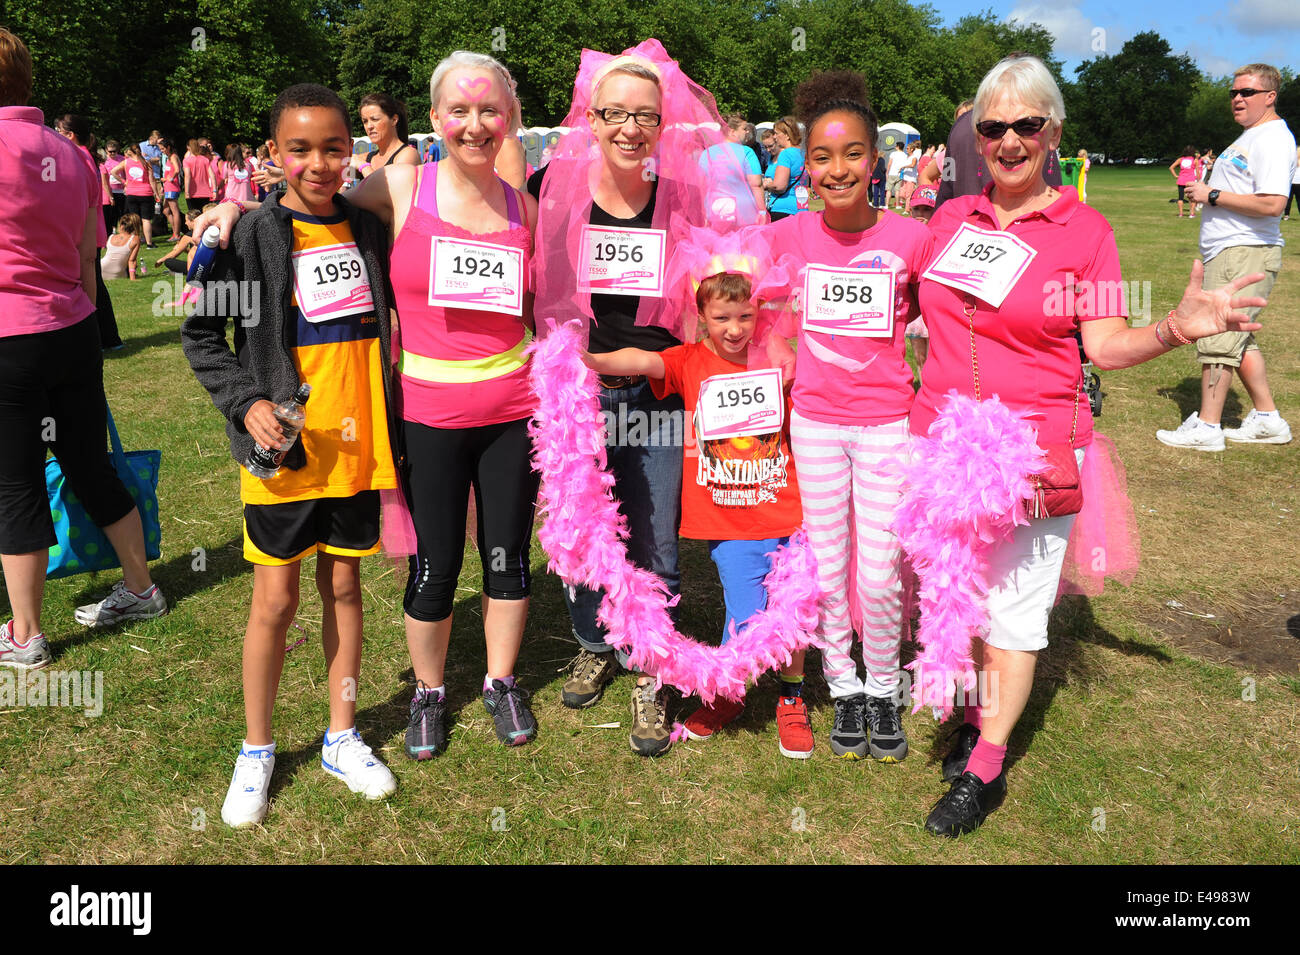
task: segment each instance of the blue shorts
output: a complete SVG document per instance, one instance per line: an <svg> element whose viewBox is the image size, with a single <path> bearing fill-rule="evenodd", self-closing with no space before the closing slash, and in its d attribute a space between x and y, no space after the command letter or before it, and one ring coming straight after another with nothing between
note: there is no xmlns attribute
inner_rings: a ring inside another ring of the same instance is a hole
<svg viewBox="0 0 1300 955"><path fill-rule="evenodd" d="M180 195L180 191L164 191L164 199L173 200L178 199Z"/></svg>
<svg viewBox="0 0 1300 955"><path fill-rule="evenodd" d="M775 539L720 541L708 541L710 554L716 565L723 588L726 619L722 640L724 646L734 633L741 632L751 616L766 607L767 597L764 581L772 566L769 557L780 546L788 542L788 537Z"/></svg>

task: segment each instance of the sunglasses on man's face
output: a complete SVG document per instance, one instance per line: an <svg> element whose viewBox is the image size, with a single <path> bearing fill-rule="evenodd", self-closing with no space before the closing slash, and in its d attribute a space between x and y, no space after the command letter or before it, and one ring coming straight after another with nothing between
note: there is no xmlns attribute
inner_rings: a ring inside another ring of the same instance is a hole
<svg viewBox="0 0 1300 955"><path fill-rule="evenodd" d="M1009 129L1014 131L1018 137L1024 138L1032 136L1038 133L1048 121L1047 117L1037 116L1035 117L1025 117L1011 123L985 120L975 125L976 130L985 138L991 140L1000 140Z"/></svg>
<svg viewBox="0 0 1300 955"><path fill-rule="evenodd" d="M1240 96L1244 99L1248 99L1257 94L1271 92L1271 90L1265 90L1249 88L1230 89L1230 99Z"/></svg>

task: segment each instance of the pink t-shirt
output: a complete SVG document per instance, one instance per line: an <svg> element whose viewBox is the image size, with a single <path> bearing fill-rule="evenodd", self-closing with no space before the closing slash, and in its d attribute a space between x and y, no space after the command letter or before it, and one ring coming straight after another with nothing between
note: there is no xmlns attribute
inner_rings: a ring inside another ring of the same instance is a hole
<svg viewBox="0 0 1300 955"><path fill-rule="evenodd" d="M85 151L45 126L42 111L31 107L4 107L0 109L0 217L0 337L51 331L70 326L88 317L94 309L82 287L79 247L87 214L102 222L100 179Z"/></svg>
<svg viewBox="0 0 1300 955"><path fill-rule="evenodd" d="M882 337L860 337L809 330L806 309L798 317L798 348L792 396L795 411L812 420L852 426L875 425L897 421L907 416L913 400L912 373L905 359L904 331L915 303L915 288L921 272L930 255L931 237L924 224L882 209L874 226L861 233L838 233L825 225L822 213L793 216L767 226L774 256L790 254L803 264L833 268L885 270L893 274L894 299L891 329ZM838 293L833 284L816 279L811 294L824 297ZM792 291L803 295L807 268L801 268Z"/></svg>
<svg viewBox="0 0 1300 955"><path fill-rule="evenodd" d="M246 202L252 201L255 197L251 178L252 168L246 164L235 166L228 164L223 161L220 166L224 185L224 197Z"/></svg>
<svg viewBox="0 0 1300 955"><path fill-rule="evenodd" d="M1063 443L1069 440L1081 370L1076 331L1081 321L1128 316L1116 242L1110 224L1094 209L1079 202L1076 191L1067 188L1053 205L1014 220L1005 230L1038 251L998 310L966 293L928 279L921 281L920 302L930 336L922 386L909 419L913 434L926 434L935 417L937 406L950 389L974 396L969 320L963 307L972 301L982 400L995 395L1012 408L1036 413L1041 442ZM987 194L954 198L940 207L929 224L934 237L933 254L936 259L964 222L989 231L1000 228ZM1092 419L1087 396L1080 395L1074 448L1086 447L1092 441Z"/></svg>
<svg viewBox="0 0 1300 955"><path fill-rule="evenodd" d="M209 164L203 156L190 153L185 156L182 163L183 170L190 175L189 198L202 199L212 199L212 190L209 185Z"/></svg>
<svg viewBox="0 0 1300 955"><path fill-rule="evenodd" d="M152 174L145 162L129 157L125 161L123 176L125 183L125 195L130 196L144 197L153 195L152 182Z"/></svg>
<svg viewBox="0 0 1300 955"><path fill-rule="evenodd" d="M1194 157L1184 156L1179 160L1178 173L1176 181L1176 185L1189 185L1194 183L1198 180L1199 174L1199 165L1198 160Z"/></svg>

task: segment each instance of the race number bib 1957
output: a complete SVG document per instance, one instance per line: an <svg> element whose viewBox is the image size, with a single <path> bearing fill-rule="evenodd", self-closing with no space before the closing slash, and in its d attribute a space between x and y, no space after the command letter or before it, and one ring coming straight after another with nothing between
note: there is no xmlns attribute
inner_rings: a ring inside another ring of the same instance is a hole
<svg viewBox="0 0 1300 955"><path fill-rule="evenodd" d="M701 384L697 407L699 438L705 441L751 435L766 434L780 430L784 424L784 400L780 369L764 369L709 377Z"/></svg>
<svg viewBox="0 0 1300 955"><path fill-rule="evenodd" d="M436 236L432 240L429 282L429 305L498 312L521 316L523 287L522 252L518 249L490 243Z"/></svg>
<svg viewBox="0 0 1300 955"><path fill-rule="evenodd" d="M1036 250L1010 233L983 229L964 223L923 276L960 291L968 292L996 308L1000 306L1037 254Z"/></svg>
<svg viewBox="0 0 1300 955"><path fill-rule="evenodd" d="M889 338L894 334L895 273L889 269L836 268L811 264L806 268L802 299L804 331L852 337Z"/></svg>
<svg viewBox="0 0 1300 955"><path fill-rule="evenodd" d="M373 311L373 301L365 265L355 243L347 243L313 248L293 253L294 287L299 308L308 322L316 323Z"/></svg>
<svg viewBox="0 0 1300 955"><path fill-rule="evenodd" d="M662 230L584 226L582 233L578 282L579 291L636 296L663 297L663 269L667 234Z"/></svg>

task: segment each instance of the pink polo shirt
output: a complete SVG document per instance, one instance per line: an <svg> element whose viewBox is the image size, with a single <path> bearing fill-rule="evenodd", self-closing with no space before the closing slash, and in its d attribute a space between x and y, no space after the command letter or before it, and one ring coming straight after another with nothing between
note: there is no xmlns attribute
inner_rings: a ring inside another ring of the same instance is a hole
<svg viewBox="0 0 1300 955"><path fill-rule="evenodd" d="M883 269L893 273L892 328L882 337L863 337L809 330L803 308L798 319L798 347L792 396L793 406L802 416L818 421L852 426L875 425L897 421L907 416L913 400L912 373L905 359L904 331L915 301L916 283L930 255L931 238L924 224L882 209L874 226L860 233L836 232L825 225L822 212L792 216L765 227L771 239L773 256L792 254L800 264L836 269ZM802 296L807 268L801 269L794 290ZM819 281L812 294L822 294Z"/></svg>
<svg viewBox="0 0 1300 955"><path fill-rule="evenodd" d="M88 214L101 221L101 182L83 150L45 126L41 110L31 107L1 107L0 112L0 242L0 337L54 331L78 323L94 311L82 287L79 245Z"/></svg>
<svg viewBox="0 0 1300 955"><path fill-rule="evenodd" d="M947 391L974 396L970 324L963 305L973 301L975 338L983 400L995 394L1013 409L1034 412L1041 442L1065 443L1070 435L1081 368L1078 345L1074 335L1081 321L1128 316L1114 232L1098 211L1079 202L1076 191L1067 188L1053 205L1016 219L1005 229L1038 252L998 310L966 293L925 278L920 284L920 302L931 340L922 383L909 421L913 434L926 434ZM929 224L934 238L933 257L937 258L964 222L989 231L1000 228L987 194L957 197L942 205ZM1092 440L1092 420L1087 396L1080 394L1074 448L1086 447Z"/></svg>

